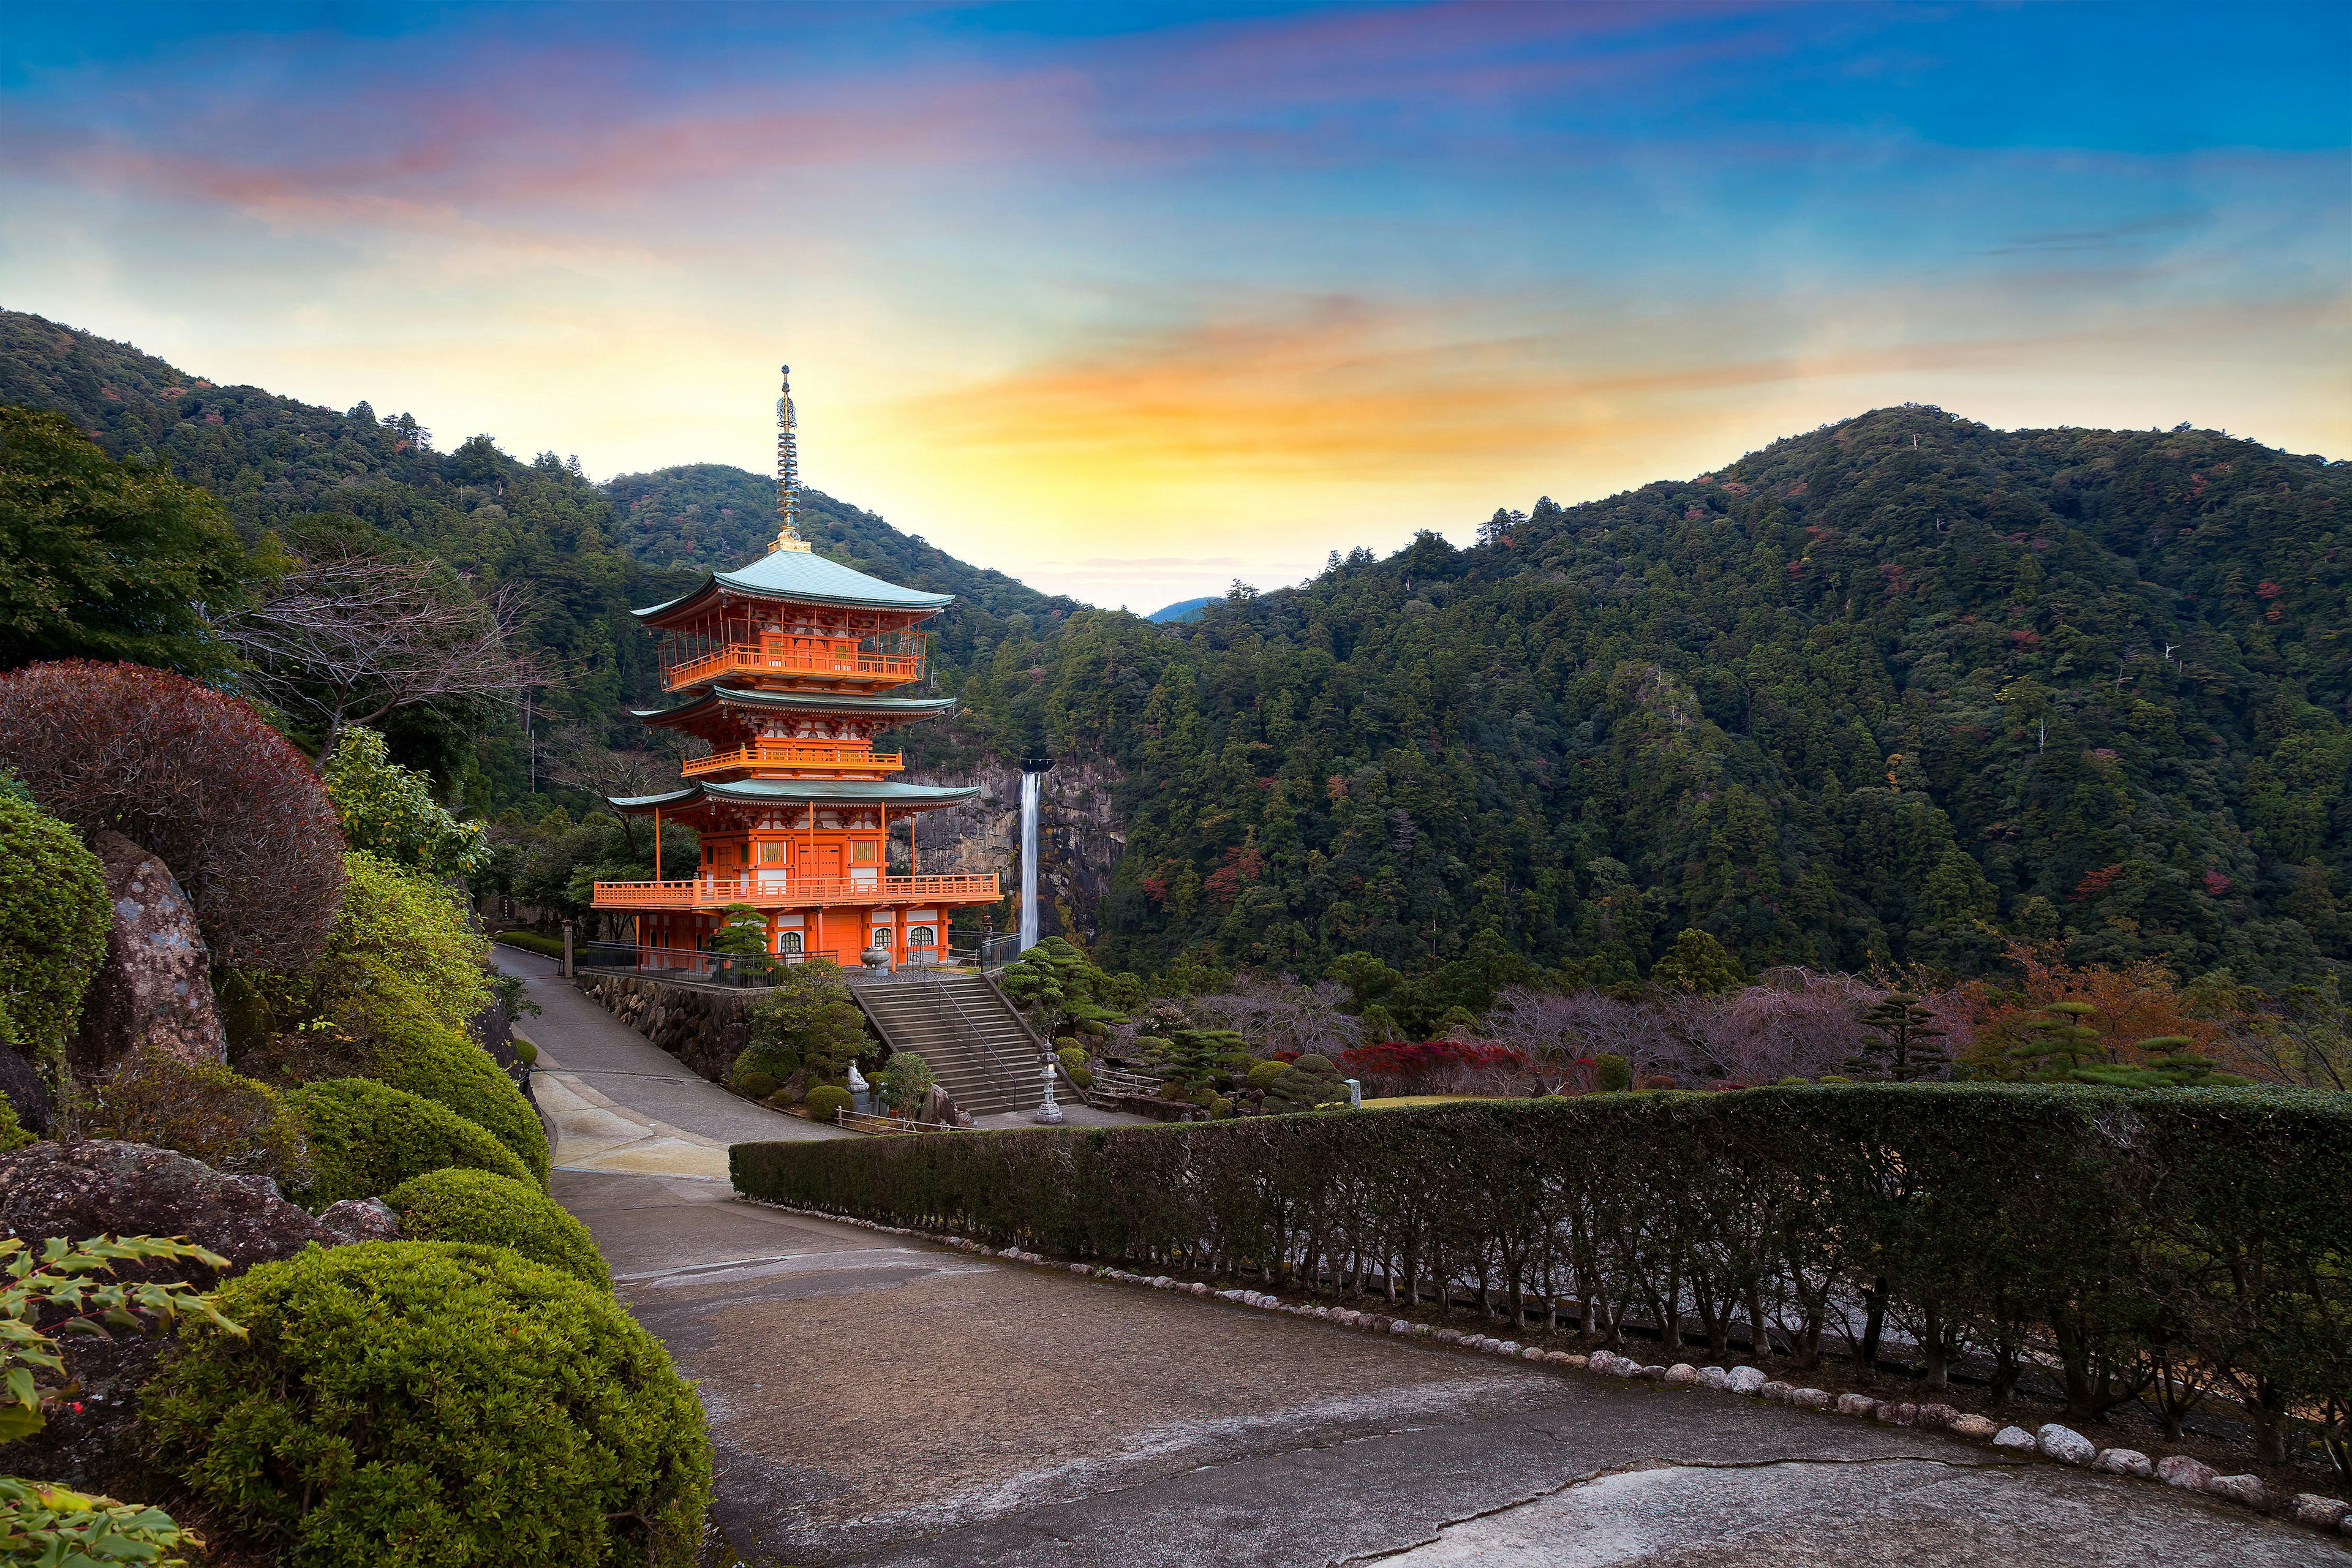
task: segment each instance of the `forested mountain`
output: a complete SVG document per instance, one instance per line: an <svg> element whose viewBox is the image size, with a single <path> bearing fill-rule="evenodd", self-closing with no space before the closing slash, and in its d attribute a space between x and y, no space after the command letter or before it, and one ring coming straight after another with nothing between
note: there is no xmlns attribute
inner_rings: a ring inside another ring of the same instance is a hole
<svg viewBox="0 0 2352 1568"><path fill-rule="evenodd" d="M2008 936L2063 938L2075 963L2161 962L2186 977L2227 966L2242 981L2277 988L2352 962L2352 645L2342 547L2352 469L2210 432L1997 431L1927 406L1882 409L1754 452L1720 471L1580 505L1499 513L1467 551L1430 533L1385 561L1360 549L1301 588L1211 601L1197 620L1160 624L1046 598L827 498L812 498L809 533L834 558L963 599L939 628L933 679L965 711L898 738L915 763L951 769L1046 752L1118 781L1112 814L1126 843L1096 919L1105 963L1152 973L1182 956L1319 974L1349 952L1485 981L1531 964L1601 981L1639 977L1685 926L1714 932L1746 966L1918 962L1965 973L1990 964ZM773 525L772 480L710 464L591 485L551 452L524 464L478 436L443 454L412 418L331 411L194 378L156 359L26 315L0 314L0 400L67 412L114 456L157 459L217 494L250 535L348 516L491 581L529 581L542 603L532 634L567 673L542 707L617 742L634 732L622 709L654 696L653 647L625 614L759 549ZM442 763L472 805L495 809L528 787L519 729L497 714Z"/></svg>
<svg viewBox="0 0 2352 1568"><path fill-rule="evenodd" d="M717 465L697 465L594 487L552 452L527 463L499 452L490 436L476 436L445 453L410 415L381 419L366 403L342 414L245 386L219 386L135 349L22 313L0 311L0 402L66 413L114 458L162 464L219 498L251 543L267 529L295 539L323 518L351 518L489 583L527 582L538 605L528 632L555 680L534 695L533 728L569 723L617 743L635 744L638 727L624 710L657 698L655 646L625 612L684 591L704 567L741 565L773 538L773 480ZM851 506L811 496L812 537L827 553L896 579L961 596L942 625L938 657L950 664L1001 636L1008 616L1024 631L1050 627L1073 604L1050 600L1000 574L971 568ZM468 805L493 809L528 792L532 779L520 714L410 715L393 728L405 762L428 765L458 784Z"/></svg>
<svg viewBox="0 0 2352 1568"><path fill-rule="evenodd" d="M1686 925L1714 932L1748 966L1918 961L1966 973L1988 963L2007 934L2066 937L2076 963L2158 959L2185 975L2229 965L2242 980L2277 985L2344 961L2352 828L2344 531L2352 470L2210 432L1996 431L1927 406L1885 409L1769 447L1716 473L1576 506L1498 514L1472 550L1429 534L1385 562L1359 551L1303 588L1218 602L1194 625L1081 615L1049 646L1004 646L961 693L997 746L1101 753L1123 771L1128 846L1102 914L1104 963L1150 971L1187 948L1313 973L1357 949L1402 967L1528 960L1631 979Z"/></svg>

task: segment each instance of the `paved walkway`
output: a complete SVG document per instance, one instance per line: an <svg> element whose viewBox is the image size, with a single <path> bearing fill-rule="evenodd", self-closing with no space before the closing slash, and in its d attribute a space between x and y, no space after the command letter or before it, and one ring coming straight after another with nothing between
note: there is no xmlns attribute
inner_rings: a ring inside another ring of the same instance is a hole
<svg viewBox="0 0 2352 1568"><path fill-rule="evenodd" d="M835 1563L1059 1568L1491 1564L1531 1568L1926 1565L1945 1568L2024 1562L2066 1568L2346 1568L2344 1543L2159 1487L2012 1459L1937 1434L1517 1363L940 1249L745 1203L698 1172L586 1168L562 1118L555 1195L589 1226L614 1269L620 1296L700 1386L717 1453L717 1516L730 1546L751 1568ZM548 1013L535 1037L570 1060L590 1059L556 983L533 985ZM646 1120L639 1078L627 1078L612 1114L693 1148L692 1135ZM769 1115L705 1085L744 1115Z"/></svg>

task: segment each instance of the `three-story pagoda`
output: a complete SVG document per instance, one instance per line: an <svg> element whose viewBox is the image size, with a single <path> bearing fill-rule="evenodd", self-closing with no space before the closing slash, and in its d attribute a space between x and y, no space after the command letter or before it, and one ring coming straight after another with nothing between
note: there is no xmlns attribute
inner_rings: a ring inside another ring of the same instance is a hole
<svg viewBox="0 0 2352 1568"><path fill-rule="evenodd" d="M730 905L748 904L765 917L768 951L850 963L877 948L899 962L940 953L952 909L998 901L997 876L888 876L887 833L892 821L977 796L979 789L904 783L902 756L872 750L877 731L946 713L953 700L895 693L923 678L925 623L954 598L892 584L815 554L794 526L800 499L788 368L779 404L779 535L767 555L737 572L713 573L685 596L632 613L663 637L660 664L670 707L633 711L643 721L701 738L710 753L684 763L685 788L656 795L611 798L615 810L656 819L656 880L596 883L593 908L635 913L641 962L674 968L677 954L704 951ZM682 879L658 865L658 824L664 817L695 826L701 839L701 863Z"/></svg>

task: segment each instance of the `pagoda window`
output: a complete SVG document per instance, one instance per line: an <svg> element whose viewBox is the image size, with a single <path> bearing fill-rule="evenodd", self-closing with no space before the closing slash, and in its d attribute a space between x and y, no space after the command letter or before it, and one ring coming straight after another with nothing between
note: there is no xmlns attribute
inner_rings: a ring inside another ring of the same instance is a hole
<svg viewBox="0 0 2352 1568"><path fill-rule="evenodd" d="M873 931L872 947L878 949L887 949L894 945L894 932L890 927L876 927Z"/></svg>
<svg viewBox="0 0 2352 1568"><path fill-rule="evenodd" d="M872 841L859 841L853 844L853 863L870 865L875 863L877 858L877 847Z"/></svg>
<svg viewBox="0 0 2352 1568"><path fill-rule="evenodd" d="M936 930L929 926L916 926L909 929L907 939L908 947L928 947L936 945Z"/></svg>
<svg viewBox="0 0 2352 1568"><path fill-rule="evenodd" d="M760 847L760 858L761 865L783 865L787 863L787 842L781 840L763 841Z"/></svg>
<svg viewBox="0 0 2352 1568"><path fill-rule="evenodd" d="M796 931L784 931L779 933L777 951L781 953L800 953L803 950L803 942L802 933Z"/></svg>

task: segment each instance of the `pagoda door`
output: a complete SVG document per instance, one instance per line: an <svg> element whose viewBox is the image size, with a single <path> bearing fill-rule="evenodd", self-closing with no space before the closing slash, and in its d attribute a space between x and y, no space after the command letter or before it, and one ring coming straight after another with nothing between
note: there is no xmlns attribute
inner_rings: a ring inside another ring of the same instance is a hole
<svg viewBox="0 0 2352 1568"><path fill-rule="evenodd" d="M843 876L843 846L839 840L820 841L811 847L804 872L807 877L823 880L839 880Z"/></svg>

